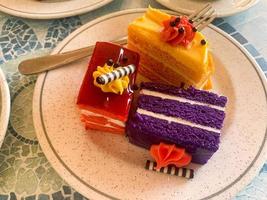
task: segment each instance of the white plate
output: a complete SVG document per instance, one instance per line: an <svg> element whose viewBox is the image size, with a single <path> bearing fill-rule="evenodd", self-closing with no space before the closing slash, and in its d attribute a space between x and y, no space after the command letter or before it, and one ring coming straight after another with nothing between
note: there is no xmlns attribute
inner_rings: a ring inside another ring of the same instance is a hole
<svg viewBox="0 0 267 200"><path fill-rule="evenodd" d="M43 1L35 0L0 0L0 11L16 16L25 18L38 19L50 19L67 17L82 14L94 10L107 4L113 0L41 0Z"/></svg>
<svg viewBox="0 0 267 200"><path fill-rule="evenodd" d="M8 85L3 72L0 67L0 149L3 142L6 132L9 119L10 109L10 97Z"/></svg>
<svg viewBox="0 0 267 200"><path fill-rule="evenodd" d="M194 165L197 169L195 178L189 181L179 178L144 170L145 160L150 157L148 151L130 144L125 137L111 134L91 131L85 131L84 127L79 118L79 110L75 103L83 77L87 68L88 58L59 69L41 74L38 78L34 94L33 107L34 123L39 141L46 156L58 173L72 186L90 199L163 199L198 199L215 197L221 199L228 199L234 195L247 184L257 174L265 159L266 149L266 121L267 117L266 84L265 78L259 67L249 54L233 39L212 25L204 31L212 46L217 71L214 77L214 90L227 96L229 100L225 125L223 132L220 148L206 165L201 167ZM73 49L82 47L102 40L109 41L127 35L127 24L143 13L143 8L115 13L95 20L83 26L74 32L68 37L55 49L53 53L61 53Z"/></svg>
<svg viewBox="0 0 267 200"><path fill-rule="evenodd" d="M233 15L246 10L253 6L254 5L259 1L257 0L156 0L156 1L170 9L186 14L190 14L196 10L202 7L207 3L211 3L216 10L218 15L218 17L224 17Z"/></svg>

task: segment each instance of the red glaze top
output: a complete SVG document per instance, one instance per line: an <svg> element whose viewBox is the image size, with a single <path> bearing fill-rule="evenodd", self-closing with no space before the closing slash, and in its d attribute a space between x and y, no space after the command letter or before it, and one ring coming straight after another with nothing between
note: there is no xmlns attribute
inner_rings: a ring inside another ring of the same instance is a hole
<svg viewBox="0 0 267 200"><path fill-rule="evenodd" d="M186 46L192 41L195 35L195 33L193 30L193 25L191 24L186 16L182 16L179 18L179 22L175 22L177 18L178 17L172 16L171 17L171 18L162 22L164 27L164 28L161 33L161 39L166 42L173 46L181 45ZM170 25L173 24L173 26ZM180 32L179 30L180 28Z"/></svg>
<svg viewBox="0 0 267 200"><path fill-rule="evenodd" d="M180 167L188 165L191 161L192 157L187 153L186 153L184 148L179 148L174 145L175 144L172 145L161 143L158 145L152 145L150 149L150 153L151 155L155 160L157 164L156 169L161 169L159 168L165 167L172 164L173 165L177 166L175 167Z"/></svg>
<svg viewBox="0 0 267 200"><path fill-rule="evenodd" d="M93 53L79 93L77 103L81 108L87 109L95 113L99 113L112 118L120 120L125 122L127 120L130 107L133 96L133 92L131 88L135 81L136 73L130 74L129 76L130 82L128 88L120 95L113 93L106 93L102 92L100 88L95 86L93 83L94 79L92 74L96 70L97 66L103 66L110 58L115 62L119 61L121 66L125 66L130 64L134 64L138 70L139 60L139 54L121 46L114 44L106 42L97 42ZM128 59L122 59L126 57Z"/></svg>

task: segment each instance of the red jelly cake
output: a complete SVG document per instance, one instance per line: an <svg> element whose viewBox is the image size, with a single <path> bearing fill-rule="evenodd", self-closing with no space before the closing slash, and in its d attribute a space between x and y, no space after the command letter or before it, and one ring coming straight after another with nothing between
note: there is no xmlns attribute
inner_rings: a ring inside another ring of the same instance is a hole
<svg viewBox="0 0 267 200"><path fill-rule="evenodd" d="M136 76L136 72L139 64L139 55L135 52L118 45L106 42L97 42L86 73L79 92L77 103L81 111L81 119L85 124L86 129L90 129L124 134L125 130L125 123L128 119L128 115L133 97L133 92L131 88L134 84Z"/></svg>

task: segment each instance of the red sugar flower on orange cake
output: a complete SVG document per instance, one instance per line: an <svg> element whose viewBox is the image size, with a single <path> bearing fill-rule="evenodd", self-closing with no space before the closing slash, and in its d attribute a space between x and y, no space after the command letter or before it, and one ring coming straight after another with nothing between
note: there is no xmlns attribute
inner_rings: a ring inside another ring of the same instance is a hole
<svg viewBox="0 0 267 200"><path fill-rule="evenodd" d="M173 46L181 45L186 47L193 39L195 35L196 30L192 23L190 23L189 19L185 16L178 17L172 16L170 16L172 17L168 20L163 21L162 23L164 27L160 34L160 36L163 41L168 43Z"/></svg>

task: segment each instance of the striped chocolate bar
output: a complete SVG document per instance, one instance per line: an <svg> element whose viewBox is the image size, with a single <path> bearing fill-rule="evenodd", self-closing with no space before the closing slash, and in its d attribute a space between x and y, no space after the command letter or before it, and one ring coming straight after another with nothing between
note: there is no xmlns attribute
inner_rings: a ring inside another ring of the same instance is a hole
<svg viewBox="0 0 267 200"><path fill-rule="evenodd" d="M188 179L192 179L194 176L194 170L192 169L184 168L180 168L173 166L171 166L163 167L159 169L155 169L157 163L149 160L147 160L145 167L145 169L158 172L175 176L183 177Z"/></svg>
<svg viewBox="0 0 267 200"><path fill-rule="evenodd" d="M136 67L132 64L130 64L130 65L118 68L119 69L116 69L112 72L105 74L102 75L98 77L97 78L96 80L98 84L104 85L112 81L128 75L132 73L134 73Z"/></svg>

